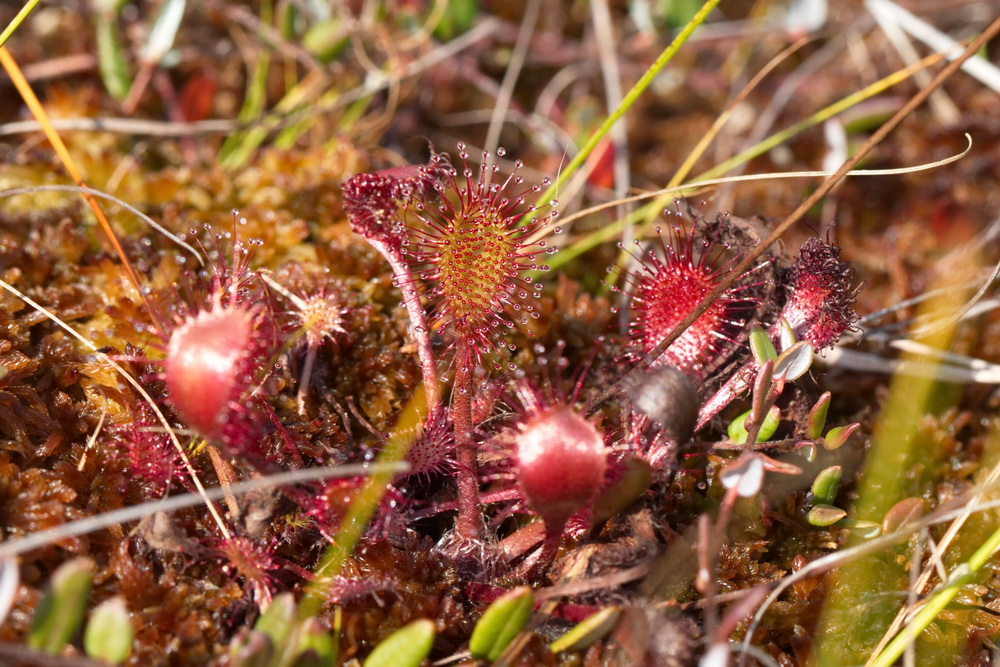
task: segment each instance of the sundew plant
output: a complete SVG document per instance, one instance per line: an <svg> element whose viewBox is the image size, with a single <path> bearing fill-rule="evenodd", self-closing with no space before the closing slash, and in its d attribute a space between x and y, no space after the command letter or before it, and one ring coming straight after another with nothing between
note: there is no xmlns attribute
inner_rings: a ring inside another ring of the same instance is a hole
<svg viewBox="0 0 1000 667"><path fill-rule="evenodd" d="M997 433L996 210L1000 137L1000 23L987 0L947 3L718 2L214 2L36 2L0 8L0 59L9 93L0 109L0 576L0 663L32 665L601 665L985 664L994 658L998 615Z"/></svg>

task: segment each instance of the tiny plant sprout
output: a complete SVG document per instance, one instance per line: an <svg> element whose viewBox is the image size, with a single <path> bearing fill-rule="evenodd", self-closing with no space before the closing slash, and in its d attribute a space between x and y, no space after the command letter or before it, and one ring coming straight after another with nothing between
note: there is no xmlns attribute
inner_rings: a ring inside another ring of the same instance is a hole
<svg viewBox="0 0 1000 667"><path fill-rule="evenodd" d="M470 638L469 649L473 658L496 661L521 630L526 626L534 604L534 596L530 588L523 586L507 592L491 604L477 623Z"/></svg>
<svg viewBox="0 0 1000 667"><path fill-rule="evenodd" d="M403 627L379 643L364 662L362 667L418 667L431 651L436 633L434 621L423 619L413 622Z"/></svg>

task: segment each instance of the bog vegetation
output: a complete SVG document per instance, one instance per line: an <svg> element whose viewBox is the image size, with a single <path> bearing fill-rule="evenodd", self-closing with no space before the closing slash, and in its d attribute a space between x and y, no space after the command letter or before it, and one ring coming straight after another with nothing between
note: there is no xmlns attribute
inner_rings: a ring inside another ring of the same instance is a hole
<svg viewBox="0 0 1000 667"><path fill-rule="evenodd" d="M996 561L997 343L995 254L1000 88L990 2L925 3L917 16L886 0L848 6L814 2L313 2L94 1L0 10L5 32L0 196L0 663L45 664L415 665L424 664L870 664L986 662L1000 626Z"/></svg>

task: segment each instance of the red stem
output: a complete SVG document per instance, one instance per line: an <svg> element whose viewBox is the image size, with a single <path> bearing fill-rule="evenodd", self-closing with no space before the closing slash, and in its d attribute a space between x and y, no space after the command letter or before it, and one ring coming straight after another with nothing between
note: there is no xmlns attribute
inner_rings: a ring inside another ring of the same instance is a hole
<svg viewBox="0 0 1000 667"><path fill-rule="evenodd" d="M403 295L403 303L408 313L410 335L417 348L426 395L429 415L439 407L441 394L440 385L436 372L436 366L431 347L428 325L425 312L418 295L415 282L405 261L386 244L379 239L366 237L366 239L386 260L390 264L396 283Z"/></svg>
<svg viewBox="0 0 1000 667"><path fill-rule="evenodd" d="M479 540L482 534L483 522L479 506L476 448L473 439L472 408L473 355L468 342L460 339L456 356L456 372L452 397L452 417L456 439L458 508L457 531L463 538Z"/></svg>

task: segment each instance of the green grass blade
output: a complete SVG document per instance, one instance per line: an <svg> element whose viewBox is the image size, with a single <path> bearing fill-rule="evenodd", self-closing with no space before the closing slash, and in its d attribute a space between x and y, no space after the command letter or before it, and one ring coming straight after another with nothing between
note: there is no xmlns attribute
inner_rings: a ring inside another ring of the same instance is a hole
<svg viewBox="0 0 1000 667"><path fill-rule="evenodd" d="M923 415L945 408L948 400L941 397L940 384L932 377L915 377L899 375L893 379L889 395L881 412L859 486L859 496L851 513L856 519L880 522L894 504L907 495L905 485L906 473L923 454L914 449ZM874 557L850 564L841 571L840 584L832 593L824 606L822 626L817 647L817 664L853 664L862 659L861 650L870 649L887 628L902 601L879 595L888 587L905 586L907 579L902 562ZM965 299L950 297L940 297L926 303L922 311L936 317L948 317ZM951 344L954 326L941 328L922 342L936 349L947 350ZM946 283L953 284L961 276L949 276ZM844 633L853 639L844 643Z"/></svg>
<svg viewBox="0 0 1000 667"><path fill-rule="evenodd" d="M770 136L720 164L694 177L691 181L701 181L717 178L782 144L806 130L816 126L858 104L869 99L906 80L919 71L938 61L940 57L935 55L924 59L915 65L897 71L827 106L805 119Z"/></svg>
<svg viewBox="0 0 1000 667"><path fill-rule="evenodd" d="M624 97L616 109L610 113L548 189L544 191L537 201L541 204L547 203L586 160L601 140L644 92L700 24L704 22L708 15L718 4L720 0L707 0L700 9L662 52Z"/></svg>
<svg viewBox="0 0 1000 667"><path fill-rule="evenodd" d="M0 35L0 47L2 47L14 32L27 17L40 0L30 0L25 5L3 31Z"/></svg>
<svg viewBox="0 0 1000 667"><path fill-rule="evenodd" d="M257 126L243 133L238 133L228 136L219 153L219 162L224 169L234 169L244 164L251 154L267 136L267 129L261 126ZM256 63L244 102L238 116L240 122L249 122L254 120L263 112L266 99L266 88L270 59L269 52L263 51Z"/></svg>
<svg viewBox="0 0 1000 667"><path fill-rule="evenodd" d="M300 604L298 617L302 619L316 615L326 598L325 587L330 578L339 574L346 560L362 537L364 531L396 473L376 472L369 477L361 491L351 504L334 539L334 543L329 547L314 571L314 579ZM421 389L417 392L404 409L386 445L377 458L377 463L396 462L404 460L411 444L416 436L427 412L425 392Z"/></svg>
<svg viewBox="0 0 1000 667"><path fill-rule="evenodd" d="M818 111L808 118L772 135L713 168L702 173L687 181L687 185L719 179L729 172L807 130L881 93L895 85L910 78L915 73L938 61L941 57L935 55L927 58L912 66L899 70L840 100ZM645 218L641 231L636 234L636 238L640 238L676 193L682 193L686 188L683 184L667 188L663 195L631 212L627 219L615 221L581 238L549 259L548 264L553 269L564 264L592 248L616 238L625 226L633 224L641 218ZM608 282L613 285L617 277L609 276ZM618 258L619 263L624 262L624 251Z"/></svg>

